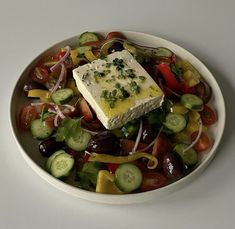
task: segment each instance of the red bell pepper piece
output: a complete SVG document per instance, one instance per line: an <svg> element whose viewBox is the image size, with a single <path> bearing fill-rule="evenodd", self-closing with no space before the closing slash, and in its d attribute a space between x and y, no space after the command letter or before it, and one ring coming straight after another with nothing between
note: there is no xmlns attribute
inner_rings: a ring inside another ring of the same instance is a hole
<svg viewBox="0 0 235 229"><path fill-rule="evenodd" d="M174 91L179 91L181 88L182 87L181 84L176 78L174 74L171 70L169 65L165 63L162 63L157 65L157 68L161 73L166 82L166 86L170 89Z"/></svg>

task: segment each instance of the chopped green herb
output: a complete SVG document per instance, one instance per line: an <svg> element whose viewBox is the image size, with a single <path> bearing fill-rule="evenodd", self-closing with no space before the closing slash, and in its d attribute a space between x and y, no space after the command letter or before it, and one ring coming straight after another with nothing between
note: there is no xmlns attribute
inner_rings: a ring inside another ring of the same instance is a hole
<svg viewBox="0 0 235 229"><path fill-rule="evenodd" d="M146 77L144 76L139 76L139 78L142 82L146 80Z"/></svg>
<svg viewBox="0 0 235 229"><path fill-rule="evenodd" d="M103 90L101 94L102 99L103 98L106 98L108 94L108 91L107 90Z"/></svg>
<svg viewBox="0 0 235 229"><path fill-rule="evenodd" d="M105 77L105 72L102 72L94 71L94 76L97 77Z"/></svg>
<svg viewBox="0 0 235 229"><path fill-rule="evenodd" d="M117 67L115 68L119 71L123 70L124 66L124 62L123 59L115 58L113 61L113 65Z"/></svg>
<svg viewBox="0 0 235 229"><path fill-rule="evenodd" d="M128 69L125 71L128 77L133 79L133 78L137 77L136 76L133 69Z"/></svg>
<svg viewBox="0 0 235 229"><path fill-rule="evenodd" d="M170 64L170 68L171 70L176 76L181 77L182 75L182 69L173 64Z"/></svg>
<svg viewBox="0 0 235 229"><path fill-rule="evenodd" d="M131 81L130 86L131 90L137 94L140 92L140 87L135 81Z"/></svg>
<svg viewBox="0 0 235 229"><path fill-rule="evenodd" d="M122 87L120 88L122 95L122 99L124 99L130 97L130 93L126 90L125 91L124 87Z"/></svg>
<svg viewBox="0 0 235 229"><path fill-rule="evenodd" d="M111 92L106 91L108 90L103 90L100 97L105 99L106 103L107 101L108 103L110 107L110 108L114 108L115 104L116 100L117 102L117 96L116 98L117 92L117 90L115 89Z"/></svg>
<svg viewBox="0 0 235 229"><path fill-rule="evenodd" d="M106 65L107 68L110 68L112 64L113 63L107 62Z"/></svg>
<svg viewBox="0 0 235 229"><path fill-rule="evenodd" d="M116 83L115 86L115 88L120 89L121 87L120 83Z"/></svg>
<svg viewBox="0 0 235 229"><path fill-rule="evenodd" d="M64 141L72 137L72 138L76 140L79 137L82 130L81 125L81 119L74 119L65 117L67 118L63 119L56 133L56 141Z"/></svg>

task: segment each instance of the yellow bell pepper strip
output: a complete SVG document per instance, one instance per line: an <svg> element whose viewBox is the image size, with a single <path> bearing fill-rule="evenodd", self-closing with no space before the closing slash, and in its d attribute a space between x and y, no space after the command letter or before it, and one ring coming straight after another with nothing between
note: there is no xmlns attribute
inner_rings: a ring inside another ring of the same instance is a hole
<svg viewBox="0 0 235 229"><path fill-rule="evenodd" d="M28 97L36 98L49 99L50 99L50 93L51 95L50 91L41 89L31 89L33 90L29 90L28 95Z"/></svg>
<svg viewBox="0 0 235 229"><path fill-rule="evenodd" d="M149 159L151 163L148 163L148 168L150 169L154 169L157 167L158 161L156 157L150 154L143 152L137 152L126 156L115 156L106 154L102 154L92 153L91 154L88 160L89 161L96 161L106 163L112 163L116 164L127 163L132 162L141 158L145 158Z"/></svg>
<svg viewBox="0 0 235 229"><path fill-rule="evenodd" d="M193 87L198 84L200 83L200 79L201 77L199 73L194 67L191 63L185 60L180 60L178 63L177 61L177 65L182 68L183 72L183 77L184 79L187 83L189 87Z"/></svg>
<svg viewBox="0 0 235 229"><path fill-rule="evenodd" d="M75 96L76 95L80 95L80 93L76 85L76 83L74 79L70 78L71 79L68 79L66 86L67 88L71 88L73 91Z"/></svg>
<svg viewBox="0 0 235 229"><path fill-rule="evenodd" d="M92 51L86 51L84 54L88 61L92 62L93 61L97 59L97 58L93 53Z"/></svg>
<svg viewBox="0 0 235 229"><path fill-rule="evenodd" d="M185 114L189 112L187 111L189 111L186 107L179 103L174 103L172 107L172 112L178 114Z"/></svg>
<svg viewBox="0 0 235 229"><path fill-rule="evenodd" d="M118 188L115 184L114 181L114 174L111 174L109 171L105 170L100 170L98 173L96 187L96 191L97 193L112 194L122 194L124 193L120 190Z"/></svg>
<svg viewBox="0 0 235 229"><path fill-rule="evenodd" d="M77 65L79 62L78 54L79 56L78 50L75 49L70 51L70 56L74 65Z"/></svg>

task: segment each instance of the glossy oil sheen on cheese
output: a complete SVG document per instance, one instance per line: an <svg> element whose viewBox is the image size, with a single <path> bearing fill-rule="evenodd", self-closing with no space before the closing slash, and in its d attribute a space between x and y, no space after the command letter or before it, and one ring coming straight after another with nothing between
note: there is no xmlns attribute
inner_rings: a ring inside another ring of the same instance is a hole
<svg viewBox="0 0 235 229"><path fill-rule="evenodd" d="M160 106L164 96L162 91L150 76L128 51L124 50L123 51L114 53L109 55L104 59L98 59L88 64L79 67L73 70L73 76L76 81L78 89L94 110L96 113L98 118L107 129L113 129L123 125L129 121L139 117L148 112ZM110 102L110 97L103 97L105 91L109 94L116 90L115 101L114 103ZM129 97L123 98L123 93L121 88L128 92ZM120 66L115 65L115 60L122 60ZM134 81L139 90L134 90L137 88L132 86Z"/></svg>

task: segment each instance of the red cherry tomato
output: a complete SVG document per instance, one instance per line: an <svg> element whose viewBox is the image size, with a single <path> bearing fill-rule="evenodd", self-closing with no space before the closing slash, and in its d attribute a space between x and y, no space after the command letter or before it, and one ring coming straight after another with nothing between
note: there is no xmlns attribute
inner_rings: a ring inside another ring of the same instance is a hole
<svg viewBox="0 0 235 229"><path fill-rule="evenodd" d="M88 153L87 153L86 152L83 156L83 162L86 163L90 161L88 161L90 156Z"/></svg>
<svg viewBox="0 0 235 229"><path fill-rule="evenodd" d="M153 171L149 172L147 172L143 173L143 180L140 189L142 192L149 191L165 186L166 182L167 179L161 174L157 172Z"/></svg>
<svg viewBox="0 0 235 229"><path fill-rule="evenodd" d="M201 110L200 114L202 121L202 123L207 126L214 124L217 120L216 114L215 111L211 110L213 109L207 105L204 105L204 107L202 111Z"/></svg>
<svg viewBox="0 0 235 229"><path fill-rule="evenodd" d="M195 144L193 148L198 152L200 152L208 150L211 146L211 141L206 133L202 132L200 137L196 144ZM194 132L193 132L191 136L191 141L193 142L196 138L198 135L198 131Z"/></svg>
<svg viewBox="0 0 235 229"><path fill-rule="evenodd" d="M54 124L55 116L56 115L52 115L48 117L45 119L46 124L51 128L54 129L56 129L55 122Z"/></svg>
<svg viewBox="0 0 235 229"><path fill-rule="evenodd" d="M210 100L212 93L211 87L208 85L202 82L201 82L195 86L196 93L195 94L201 98L205 104Z"/></svg>
<svg viewBox="0 0 235 229"><path fill-rule="evenodd" d="M36 106L33 106L29 105L24 107L23 108L20 113L20 116L19 125L22 130L28 130L30 127L31 122L37 118L38 116L38 114Z"/></svg>
<svg viewBox="0 0 235 229"><path fill-rule="evenodd" d="M107 40L115 38L118 38L125 39L124 35L122 33L115 31L108 33L106 37L106 41Z"/></svg>
<svg viewBox="0 0 235 229"><path fill-rule="evenodd" d="M85 121L89 122L93 120L93 115L91 110L88 104L84 98L82 98L81 100L80 98L79 105L79 110L81 114L81 116L83 116Z"/></svg>
<svg viewBox="0 0 235 229"><path fill-rule="evenodd" d="M156 156L158 160L158 164L157 168L162 168L163 159L165 154L170 153L172 150L172 145L170 140L165 136L164 135L160 135L157 140L154 144L152 151L152 155Z"/></svg>
<svg viewBox="0 0 235 229"><path fill-rule="evenodd" d="M116 170L119 165L120 164L108 163L106 165L108 169L108 171L114 174Z"/></svg>
<svg viewBox="0 0 235 229"><path fill-rule="evenodd" d="M57 54L51 57L53 59L51 60L58 61L65 55L66 51L62 51Z"/></svg>
<svg viewBox="0 0 235 229"><path fill-rule="evenodd" d="M48 82L49 77L49 73L47 69L43 66L39 66L35 68L33 73L32 78L35 82L42 84L44 84Z"/></svg>
<svg viewBox="0 0 235 229"><path fill-rule="evenodd" d="M180 92L183 94L188 94L186 93L195 94L196 92L196 91L195 87L190 87L187 85L185 84L187 83L181 83L181 87Z"/></svg>

